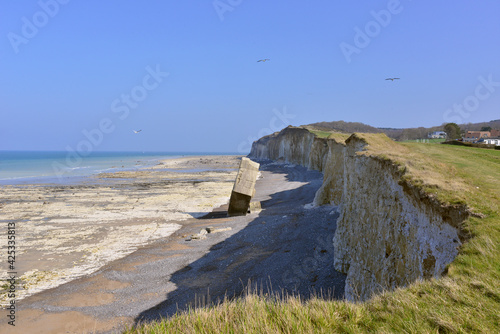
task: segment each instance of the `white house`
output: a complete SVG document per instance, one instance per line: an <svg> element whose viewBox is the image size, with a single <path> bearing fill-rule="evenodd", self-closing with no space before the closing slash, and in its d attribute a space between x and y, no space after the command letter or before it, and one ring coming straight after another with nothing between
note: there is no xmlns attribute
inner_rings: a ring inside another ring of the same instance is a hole
<svg viewBox="0 0 500 334"><path fill-rule="evenodd" d="M494 137L492 138L484 138L484 139L483 143L486 144L493 144L497 146L500 146L500 137Z"/></svg>
<svg viewBox="0 0 500 334"><path fill-rule="evenodd" d="M428 134L428 138L446 138L446 132L440 131L436 131Z"/></svg>

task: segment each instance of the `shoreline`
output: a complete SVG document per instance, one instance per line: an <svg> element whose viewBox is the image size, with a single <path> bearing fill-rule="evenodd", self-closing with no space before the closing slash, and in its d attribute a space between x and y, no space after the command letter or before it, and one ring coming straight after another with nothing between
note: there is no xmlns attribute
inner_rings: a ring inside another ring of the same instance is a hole
<svg viewBox="0 0 500 334"><path fill-rule="evenodd" d="M261 177L257 180L255 200L261 202L263 211L244 216L226 217L227 206L218 207L211 214L178 222L182 227L169 236L146 245L129 255L109 263L94 273L60 286L29 297L15 307L21 316L15 328L24 332L56 333L67 332L96 333L113 333L122 332L126 326L170 316L181 310L203 305L202 298L209 297L214 303L228 297L237 297L245 293L248 282L268 289L269 293L301 294L305 299L316 296L315 291L324 293L327 298L342 298L346 275L336 272L332 265L334 252L331 242L336 227L335 220L338 215L334 206L311 207L311 203L323 179L321 173L291 164L261 163ZM188 237L210 227L213 232L203 239L192 239ZM331 220L330 224L323 224L326 219ZM0 326L7 324L0 321Z"/></svg>
<svg viewBox="0 0 500 334"><path fill-rule="evenodd" d="M96 176L101 173L116 173L126 171L137 171L147 169L156 169L156 166L161 165L165 162L171 160L189 158L212 157L221 156L225 157L238 156L242 156L238 154L207 154L205 155L196 153L192 155L188 154L184 154L140 156L109 156L106 161L106 156L100 158L104 160L93 161L85 161L87 165L74 167L68 167L59 175L55 174L54 168L50 168L50 173L45 167L45 171L36 171L30 172L37 175L9 176L12 172L0 171L0 186L14 186L33 185L37 184L44 185L74 185ZM3 169L9 170L13 161L2 159L0 150L0 161L4 164ZM37 159L32 159L27 161L32 163ZM56 159L52 162L60 163ZM26 173L26 171L21 170L20 173ZM24 160L18 160L18 164ZM118 152L108 152L117 154ZM46 161L41 164L47 164ZM103 164L100 166L96 165Z"/></svg>
<svg viewBox="0 0 500 334"><path fill-rule="evenodd" d="M239 161L239 156L188 156L157 161L155 165L132 170L82 177L80 182L68 184L28 184L0 186L2 222L15 222L17 227L16 254L17 260L16 265L18 290L15 299L20 300L41 291L53 288L97 271L108 263L126 256L141 247L169 236L181 227L178 222L205 214L228 201ZM8 304L7 292L4 286L0 293L0 305L4 307ZM220 170L219 160L226 161L226 169ZM0 268L6 274L6 265L2 264ZM164 165L172 167L169 171L163 170ZM203 171L192 171L203 167Z"/></svg>

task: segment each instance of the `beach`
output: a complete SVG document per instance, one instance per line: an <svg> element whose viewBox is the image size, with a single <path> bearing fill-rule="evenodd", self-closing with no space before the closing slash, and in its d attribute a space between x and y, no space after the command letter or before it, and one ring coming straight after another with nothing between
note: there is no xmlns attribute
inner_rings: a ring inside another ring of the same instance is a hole
<svg viewBox="0 0 500 334"><path fill-rule="evenodd" d="M300 166L261 161L260 174L256 184L256 193L253 200L261 202L262 210L236 217L227 217L227 201L209 213L196 217L192 213L190 218L173 222L181 227L170 234L151 241L122 258L111 261L96 271L54 288L45 290L16 302L16 328L9 326L7 317L0 321L0 328L7 333L121 333L127 326L171 316L180 311L240 296L251 286L269 294L299 294L306 300L312 296L322 296L326 298L343 298L345 276L332 268L334 252L332 241L338 215L336 207L328 205L316 207L311 204L322 182L322 174ZM189 166L194 161L172 160L169 164L156 166L152 171L173 168L193 169ZM236 171L227 174L227 191L231 191ZM210 198L209 192L199 190L191 196L201 196L205 202ZM229 157L214 157L214 166L226 164ZM212 231L201 238L192 238L203 231ZM217 190L225 183L218 174ZM151 187L145 194L154 194L160 190ZM173 202L180 206L179 197ZM218 172L207 172L214 177Z"/></svg>
<svg viewBox="0 0 500 334"><path fill-rule="evenodd" d="M180 158L161 160L152 166L110 173L101 173L80 178L73 183L41 183L0 186L2 234L6 236L8 223L15 223L16 243L15 270L9 270L7 261L1 261L1 273L16 272L16 300L20 300L35 293L55 287L94 272L106 264L130 254L140 247L168 236L181 227L177 222L204 215L228 201L239 163L239 156L190 156ZM7 285L3 283L0 293L1 306L5 307L9 302ZM2 244L6 249L6 241Z"/></svg>

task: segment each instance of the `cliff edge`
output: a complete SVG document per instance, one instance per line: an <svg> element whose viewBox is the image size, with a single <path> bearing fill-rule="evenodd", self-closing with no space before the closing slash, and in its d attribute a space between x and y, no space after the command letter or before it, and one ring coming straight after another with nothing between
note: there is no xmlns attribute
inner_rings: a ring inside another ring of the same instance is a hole
<svg viewBox="0 0 500 334"><path fill-rule="evenodd" d="M290 126L277 133L264 137L253 143L249 157L255 159L267 159L298 164L324 173L323 184L316 194L314 205L337 204L340 215L333 243L335 248L334 267L347 275L345 295L348 300L366 300L376 293L406 285L417 280L442 276L457 255L460 247L466 238L461 226L470 213L457 191L468 187L452 177L453 171L448 171L446 166L437 164L429 158L393 141L383 134L350 134L334 133L324 138L320 138L306 128Z"/></svg>

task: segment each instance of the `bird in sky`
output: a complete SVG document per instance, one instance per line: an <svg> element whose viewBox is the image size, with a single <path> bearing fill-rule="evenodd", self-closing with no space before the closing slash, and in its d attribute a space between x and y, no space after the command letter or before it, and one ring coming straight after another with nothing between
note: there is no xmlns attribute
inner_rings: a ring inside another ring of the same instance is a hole
<svg viewBox="0 0 500 334"><path fill-rule="evenodd" d="M401 78L388 78L384 80L391 80L392 81L400 79Z"/></svg>
<svg viewBox="0 0 500 334"><path fill-rule="evenodd" d="M137 134L138 133L142 131L143 130L133 130L133 132Z"/></svg>
<svg viewBox="0 0 500 334"><path fill-rule="evenodd" d="M271 60L269 59L265 58L267 59L261 59L256 62L265 62Z"/></svg>

